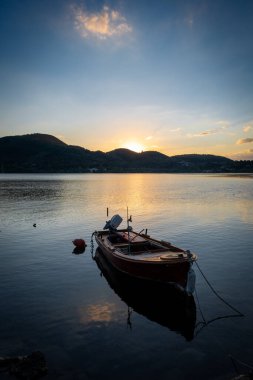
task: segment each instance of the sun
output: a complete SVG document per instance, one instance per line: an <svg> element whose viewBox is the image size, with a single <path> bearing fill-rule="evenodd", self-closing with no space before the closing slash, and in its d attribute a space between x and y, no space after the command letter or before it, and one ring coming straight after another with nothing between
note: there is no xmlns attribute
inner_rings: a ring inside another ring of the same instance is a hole
<svg viewBox="0 0 253 380"><path fill-rule="evenodd" d="M141 144L135 141L129 141L124 144L124 148L127 148L128 149L136 152L139 153L143 151L144 151L145 147Z"/></svg>

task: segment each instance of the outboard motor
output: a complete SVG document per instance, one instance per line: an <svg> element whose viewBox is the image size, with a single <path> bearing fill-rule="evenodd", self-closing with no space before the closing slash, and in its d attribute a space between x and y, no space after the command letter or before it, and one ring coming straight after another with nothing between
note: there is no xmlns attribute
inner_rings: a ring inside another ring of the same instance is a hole
<svg viewBox="0 0 253 380"><path fill-rule="evenodd" d="M112 220L107 221L103 229L105 229L103 230L109 229L111 232L116 231L117 227L120 225L123 220L121 216L117 214L115 215L110 219Z"/></svg>

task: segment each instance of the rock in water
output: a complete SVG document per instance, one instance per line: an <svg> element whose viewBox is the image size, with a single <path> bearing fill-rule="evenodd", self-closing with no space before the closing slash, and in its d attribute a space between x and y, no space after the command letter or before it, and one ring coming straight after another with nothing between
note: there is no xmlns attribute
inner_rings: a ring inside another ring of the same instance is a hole
<svg viewBox="0 0 253 380"><path fill-rule="evenodd" d="M34 380L46 375L47 371L46 361L44 355L40 351L36 351L31 354L32 355L13 357L0 357L0 368L4 368L8 371L10 375L13 375L21 379Z"/></svg>

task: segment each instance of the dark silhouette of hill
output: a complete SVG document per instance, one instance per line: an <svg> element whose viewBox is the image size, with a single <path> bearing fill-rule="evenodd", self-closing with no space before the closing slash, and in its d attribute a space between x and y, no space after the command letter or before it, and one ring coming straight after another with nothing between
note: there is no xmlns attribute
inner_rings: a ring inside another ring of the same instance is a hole
<svg viewBox="0 0 253 380"><path fill-rule="evenodd" d="M101 156L104 157L104 153L100 152L92 152L81 147L68 145L51 135L37 134L30 134L32 135L12 136L0 138L0 160L2 171L7 172L85 172L90 166L91 161L95 165L99 164Z"/></svg>
<svg viewBox="0 0 253 380"><path fill-rule="evenodd" d="M120 168L124 168L125 170L138 171L143 171L145 168L145 171L154 171L164 169L169 165L170 158L167 156L161 153L153 151L148 151L140 153L135 152L127 149L120 148L107 153L106 152L106 157L108 158L110 163L115 166L116 165L118 170L121 171Z"/></svg>
<svg viewBox="0 0 253 380"><path fill-rule="evenodd" d="M233 162L232 160L222 156L218 156L209 154L201 154L203 155L195 154L187 154L183 155L178 155L171 157L171 162L172 160L173 165L179 169L179 167L187 169L191 172L196 172L209 170L216 171L227 171L231 167L233 167Z"/></svg>
<svg viewBox="0 0 253 380"><path fill-rule="evenodd" d="M78 146L68 145L55 137L50 135L36 133L36 134L17 136L9 136L0 138L0 167L2 172L10 173L18 172L45 173L78 173L94 171L103 172L170 172L174 173L213 172L253 172L253 161L234 161L225 157L205 154L206 155L194 154L171 156L171 157L155 151L148 151L137 153L127 149L118 149L105 153L101 151L91 151Z"/></svg>

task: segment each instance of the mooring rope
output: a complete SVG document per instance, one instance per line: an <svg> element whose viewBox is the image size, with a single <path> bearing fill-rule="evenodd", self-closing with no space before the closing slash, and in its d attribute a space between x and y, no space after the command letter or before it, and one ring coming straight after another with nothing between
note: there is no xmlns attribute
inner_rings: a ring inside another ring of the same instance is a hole
<svg viewBox="0 0 253 380"><path fill-rule="evenodd" d="M238 374L240 373L236 365L238 363L243 366L251 370L252 371L253 371L253 367L246 363L239 360L240 359L235 358L231 355L229 355L230 358L235 369L235 370Z"/></svg>
<svg viewBox="0 0 253 380"><path fill-rule="evenodd" d="M91 242L90 240L91 248L91 254L93 260L94 258L94 242L93 237L95 233L94 231L91 236Z"/></svg>
<svg viewBox="0 0 253 380"><path fill-rule="evenodd" d="M203 324L207 325L207 322L202 311L202 309L201 309L199 300L196 287L195 288L195 294L198 306L201 316L203 320L204 321L199 323L199 324Z"/></svg>
<svg viewBox="0 0 253 380"><path fill-rule="evenodd" d="M220 296L210 283L206 277L203 272L200 268L197 262L195 260L195 263L201 274L210 288L217 297L218 298L225 304L234 311L241 316L244 316L244 314L242 313L230 304L223 298Z"/></svg>

